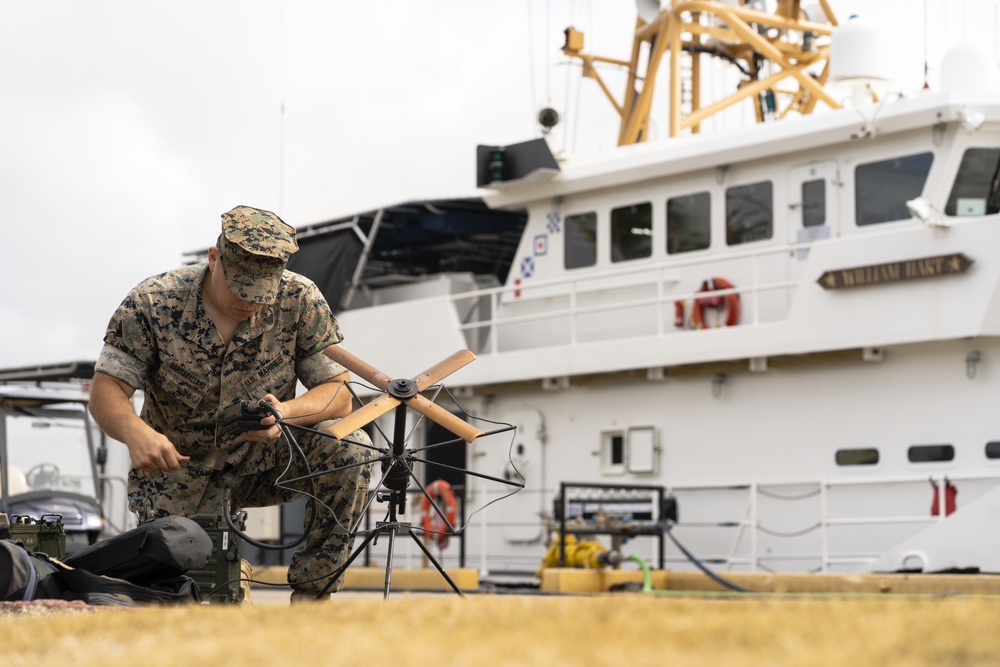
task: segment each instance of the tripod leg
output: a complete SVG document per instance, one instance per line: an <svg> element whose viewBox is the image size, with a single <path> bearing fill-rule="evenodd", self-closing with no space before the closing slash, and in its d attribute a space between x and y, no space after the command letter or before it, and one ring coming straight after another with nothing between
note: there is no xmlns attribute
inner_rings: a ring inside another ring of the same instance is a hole
<svg viewBox="0 0 1000 667"><path fill-rule="evenodd" d="M389 527L388 535L387 556L385 574L383 598L384 600L388 598L390 588L391 572L395 537L397 528L396 524Z"/></svg>
<svg viewBox="0 0 1000 667"><path fill-rule="evenodd" d="M460 597L464 598L465 596L459 588L448 575L439 563L418 537L411 532L410 535L436 569L444 578L451 587Z"/></svg>

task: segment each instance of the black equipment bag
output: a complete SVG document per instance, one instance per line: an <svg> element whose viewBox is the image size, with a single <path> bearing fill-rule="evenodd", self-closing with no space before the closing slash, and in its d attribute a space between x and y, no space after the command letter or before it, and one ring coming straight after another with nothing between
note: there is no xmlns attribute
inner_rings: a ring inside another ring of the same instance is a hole
<svg viewBox="0 0 1000 667"><path fill-rule="evenodd" d="M181 516L170 516L151 521L114 537L82 549L62 560L66 565L95 574L122 579L138 584L180 576L189 571L202 569L213 555L213 541L206 531L194 520Z"/></svg>
<svg viewBox="0 0 1000 667"><path fill-rule="evenodd" d="M79 600L95 605L136 606L140 603L196 603L201 601L197 585L188 577L180 576L161 581L150 582L144 586L70 567L46 554L26 551L21 545L9 540L0 540L0 595L4 601L27 601L44 599Z"/></svg>
<svg viewBox="0 0 1000 667"><path fill-rule="evenodd" d="M30 599L37 588L38 574L30 559L28 552L16 543L8 539L0 539L0 600ZM15 592L27 590L28 598L14 596Z"/></svg>

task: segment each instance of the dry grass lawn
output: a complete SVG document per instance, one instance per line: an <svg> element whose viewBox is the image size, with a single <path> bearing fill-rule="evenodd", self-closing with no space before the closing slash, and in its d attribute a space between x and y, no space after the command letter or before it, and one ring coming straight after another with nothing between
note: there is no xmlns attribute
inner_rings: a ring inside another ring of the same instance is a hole
<svg viewBox="0 0 1000 667"><path fill-rule="evenodd" d="M425 665L444 666L607 665L611 666L828 665L891 666L1000 665L1000 598L964 596L938 597L711 597L627 594L592 596L471 596L394 594L389 600L349 598L324 604L235 608L217 605L63 612L37 616L15 614L0 616L3 667L138 665L142 667L193 667L197 665Z"/></svg>

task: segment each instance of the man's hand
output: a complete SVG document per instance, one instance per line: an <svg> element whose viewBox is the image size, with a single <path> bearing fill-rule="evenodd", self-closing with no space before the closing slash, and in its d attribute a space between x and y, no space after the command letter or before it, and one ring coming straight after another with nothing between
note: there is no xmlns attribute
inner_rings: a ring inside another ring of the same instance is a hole
<svg viewBox="0 0 1000 667"><path fill-rule="evenodd" d="M133 464L137 469L149 472L173 472L189 461L189 457L180 455L170 440L147 425L137 416L130 401L135 389L119 379L98 371L94 376L89 406L90 412L104 432L112 438L126 444Z"/></svg>
<svg viewBox="0 0 1000 667"><path fill-rule="evenodd" d="M247 431L241 434L243 438L249 441L259 442L270 444L277 442L280 438L282 434L281 428L277 423L276 417L267 410L267 416L261 419L262 430L257 430ZM280 413L282 420L287 412L286 408L273 394L268 394L263 397L262 401L269 403L273 409Z"/></svg>
<svg viewBox="0 0 1000 667"><path fill-rule="evenodd" d="M165 436L157 432L150 430L150 435L137 440L128 445L131 461L136 468L148 472L172 472L178 470L182 464L187 463L191 458L187 456L180 455L170 440Z"/></svg>

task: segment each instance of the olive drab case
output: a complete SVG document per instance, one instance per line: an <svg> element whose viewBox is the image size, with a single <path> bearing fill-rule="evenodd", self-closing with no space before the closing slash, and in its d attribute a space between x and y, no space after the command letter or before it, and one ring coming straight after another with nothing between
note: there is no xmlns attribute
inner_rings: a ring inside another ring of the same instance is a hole
<svg viewBox="0 0 1000 667"><path fill-rule="evenodd" d="M65 556L66 550L66 537L61 514L44 514L41 518L37 519L27 515L11 515L9 519L8 534L0 536L22 544L27 551L34 552L40 552L55 558L61 558Z"/></svg>
<svg viewBox="0 0 1000 667"><path fill-rule="evenodd" d="M210 538L212 545L211 556L202 567L187 572L187 575L196 581L203 599L213 603L242 603L247 593L241 585L242 576L240 550L241 539L229 525L224 515L206 515L191 516ZM246 512L239 512L232 520L241 532L245 529Z"/></svg>

